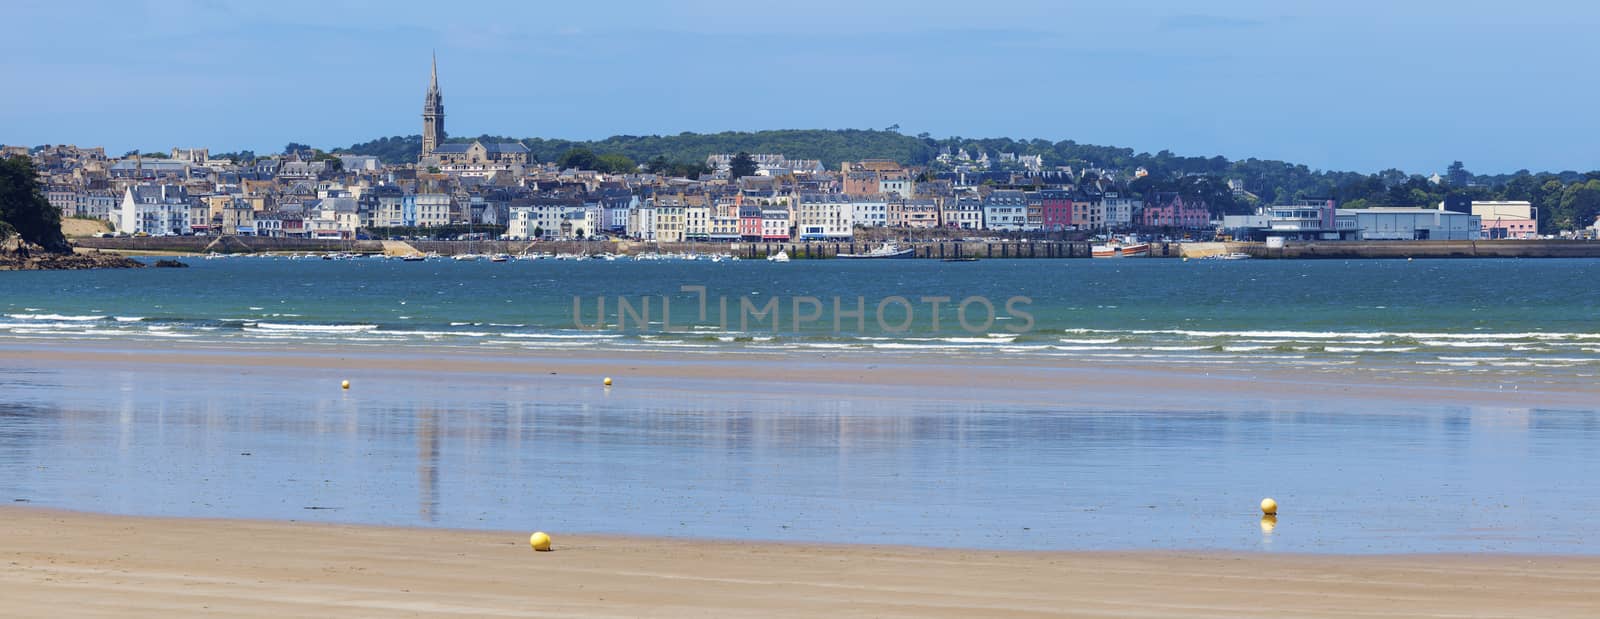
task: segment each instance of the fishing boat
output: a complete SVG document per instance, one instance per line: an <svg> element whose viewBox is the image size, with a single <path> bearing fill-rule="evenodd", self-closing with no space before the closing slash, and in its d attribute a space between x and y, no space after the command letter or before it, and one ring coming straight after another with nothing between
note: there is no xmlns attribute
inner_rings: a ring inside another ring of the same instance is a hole
<svg viewBox="0 0 1600 619"><path fill-rule="evenodd" d="M1150 248L1149 243L1139 242L1126 242L1113 239L1105 244L1092 246L1090 255L1094 258L1142 257L1148 255Z"/></svg>
<svg viewBox="0 0 1600 619"><path fill-rule="evenodd" d="M881 259L914 258L915 247L902 248L891 241L864 253L837 254L839 258L848 259Z"/></svg>
<svg viewBox="0 0 1600 619"><path fill-rule="evenodd" d="M771 262L786 263L791 261L790 257L786 251L780 250L780 252L768 256L767 260Z"/></svg>

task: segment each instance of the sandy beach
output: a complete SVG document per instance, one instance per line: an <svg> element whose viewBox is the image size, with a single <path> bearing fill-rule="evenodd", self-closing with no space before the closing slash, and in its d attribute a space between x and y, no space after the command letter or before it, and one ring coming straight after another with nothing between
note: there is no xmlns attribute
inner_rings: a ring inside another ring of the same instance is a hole
<svg viewBox="0 0 1600 619"><path fill-rule="evenodd" d="M1418 556L1394 557L1163 553L1009 553L864 546L797 545L555 535L556 551L536 554L525 544L526 532L472 532L266 522L138 518L5 507L0 549L8 568L0 572L0 595L8 617L340 616L669 617L741 616L1010 617L1593 617L1600 613L1600 559L1514 556Z"/></svg>

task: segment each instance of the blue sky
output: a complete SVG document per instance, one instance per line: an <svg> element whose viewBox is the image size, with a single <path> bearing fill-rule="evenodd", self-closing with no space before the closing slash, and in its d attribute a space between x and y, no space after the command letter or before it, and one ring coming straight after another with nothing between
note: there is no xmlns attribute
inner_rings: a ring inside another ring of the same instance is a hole
<svg viewBox="0 0 1600 619"><path fill-rule="evenodd" d="M1154 0L1145 2L887 0L774 2L690 0L671 2L340 2L180 0L93 2L8 0L0 70L0 143L105 145L110 151L188 146L275 151L291 140L330 148L381 136L418 134L430 50L438 51L449 133L574 138L776 128L881 128L896 124L909 134L1065 139L1190 155L1275 158L1331 169L1441 171L1455 158L1479 173L1600 168L1597 152L1600 3L1447 1Z"/></svg>

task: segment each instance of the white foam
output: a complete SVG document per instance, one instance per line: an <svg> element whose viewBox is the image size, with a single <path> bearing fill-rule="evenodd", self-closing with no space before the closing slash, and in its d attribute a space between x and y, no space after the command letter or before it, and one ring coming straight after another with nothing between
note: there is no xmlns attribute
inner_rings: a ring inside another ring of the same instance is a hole
<svg viewBox="0 0 1600 619"><path fill-rule="evenodd" d="M619 334L570 334L548 333L520 333L515 332L497 334L497 337L502 337L532 339L610 339L623 337Z"/></svg>
<svg viewBox="0 0 1600 619"><path fill-rule="evenodd" d="M270 331L305 332L336 333L344 333L368 331L376 329L377 325L365 324L292 324L259 322L254 326L259 329Z"/></svg>
<svg viewBox="0 0 1600 619"><path fill-rule="evenodd" d="M103 315L72 315L50 314L6 314L10 318L24 320L57 321L69 321L74 322L104 320L107 317Z"/></svg>

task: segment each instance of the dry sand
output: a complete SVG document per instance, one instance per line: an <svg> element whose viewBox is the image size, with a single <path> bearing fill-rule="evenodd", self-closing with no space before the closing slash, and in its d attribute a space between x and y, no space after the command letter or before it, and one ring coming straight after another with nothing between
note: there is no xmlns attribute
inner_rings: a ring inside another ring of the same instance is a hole
<svg viewBox="0 0 1600 619"><path fill-rule="evenodd" d="M1011 553L861 546L818 546L555 535L557 551L537 554L526 545L526 532L474 532L241 521L154 519L0 507L0 562L0 615L19 617L286 617L506 616L511 617L813 617L817 616L1249 618L1318 617L1600 617L1600 558L1489 556L1360 557L1174 553Z"/></svg>

